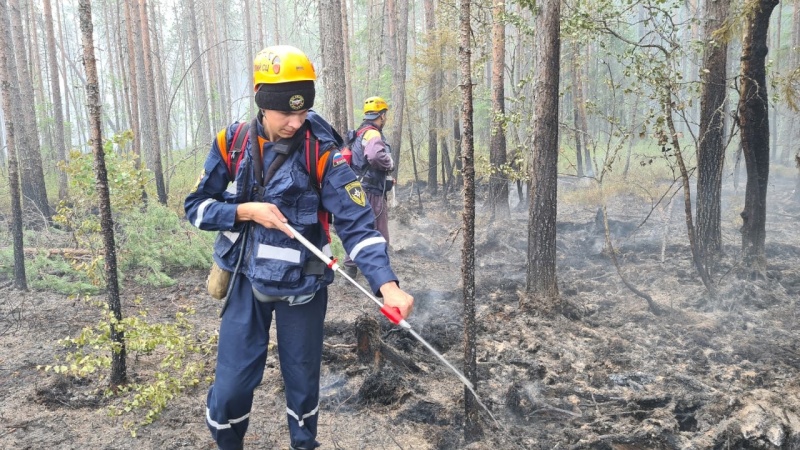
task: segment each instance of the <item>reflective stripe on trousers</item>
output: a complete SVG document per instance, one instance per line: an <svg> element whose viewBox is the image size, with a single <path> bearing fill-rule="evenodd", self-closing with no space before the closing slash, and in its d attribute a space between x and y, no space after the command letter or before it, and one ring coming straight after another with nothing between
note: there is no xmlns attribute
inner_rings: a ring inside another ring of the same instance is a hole
<svg viewBox="0 0 800 450"><path fill-rule="evenodd" d="M292 447L315 449L319 401L319 383L324 321L327 305L327 288L322 288L312 301L302 305L292 306L285 302L261 303L254 298L251 285L245 276L239 274L229 305L221 321L215 381L208 391L206 423L219 447L224 450L237 450L242 448L244 436L249 425L254 389L261 383L267 355L267 348L273 311L275 316L278 351L286 398L286 413ZM275 415L276 411L257 411L257 414Z"/></svg>

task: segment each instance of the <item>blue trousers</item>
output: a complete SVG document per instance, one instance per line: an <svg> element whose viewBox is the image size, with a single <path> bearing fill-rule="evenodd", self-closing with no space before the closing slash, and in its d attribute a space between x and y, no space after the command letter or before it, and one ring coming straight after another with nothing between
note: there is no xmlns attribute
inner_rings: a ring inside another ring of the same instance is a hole
<svg viewBox="0 0 800 450"><path fill-rule="evenodd" d="M248 427L253 398L254 389L262 382L273 312L275 316L280 367L285 387L286 411L292 447L298 449L315 449L319 444L316 440L319 405L319 384L324 322L328 298L327 288L320 289L311 301L303 305L291 306L286 302L262 303L255 299L249 280L244 275L238 275L228 307L221 320L215 381L208 392L206 417L207 425L221 450L242 450L244 436Z"/></svg>

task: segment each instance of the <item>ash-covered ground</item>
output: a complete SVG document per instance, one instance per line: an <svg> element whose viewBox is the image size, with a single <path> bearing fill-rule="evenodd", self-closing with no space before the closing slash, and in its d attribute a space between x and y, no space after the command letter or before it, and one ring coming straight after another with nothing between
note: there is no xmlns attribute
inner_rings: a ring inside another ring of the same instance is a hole
<svg viewBox="0 0 800 450"><path fill-rule="evenodd" d="M476 223L477 392L496 420L483 412L483 439L464 443L464 389L455 376L407 333L389 325L371 301L339 279L332 287L323 361L322 398L319 440L325 449L800 449L800 330L797 301L800 290L800 209L791 199L792 180L771 186L767 231L768 279L752 281L740 278L738 224L743 187L722 205L726 257L712 274L720 293L710 299L691 264L682 204L653 206L636 197L612 198L608 205L610 231L624 277L664 310L657 315L623 284L608 255L596 205L558 204L558 286L566 308L554 314L538 314L534 308L524 307L527 237L527 210L515 207L509 219L492 220L481 205ZM46 292L18 293L5 286L0 294L0 449L214 449L204 424L206 384L173 399L158 421L139 430L136 438L123 428L124 417L109 417L106 407L115 401L96 396L97 380L68 378L35 369L66 352L55 341L99 320L99 312L86 303ZM400 205L391 210L392 258L403 287L416 297L416 309L408 323L458 368L463 364L460 209L423 195L425 210L421 214L410 192L400 190ZM166 289L125 288L123 307L132 310L134 296L141 295L152 317L168 319L182 306L197 309L191 320L200 330L215 332L220 304L204 293L204 272L181 273L179 285ZM246 449L288 448L282 388L277 359L273 349L253 406ZM379 336L396 357L377 365L357 358L355 323L369 316L380 322ZM131 377L144 379L154 361L130 358ZM560 194L586 187L562 181Z"/></svg>

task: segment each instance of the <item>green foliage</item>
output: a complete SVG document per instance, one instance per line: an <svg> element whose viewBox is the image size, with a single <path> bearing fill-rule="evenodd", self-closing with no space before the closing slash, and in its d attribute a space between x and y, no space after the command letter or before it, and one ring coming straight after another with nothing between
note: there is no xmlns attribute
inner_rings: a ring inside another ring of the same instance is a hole
<svg viewBox="0 0 800 450"><path fill-rule="evenodd" d="M345 257L346 253L344 249L340 238L332 230L331 235L331 249L333 256L340 264L344 262Z"/></svg>
<svg viewBox="0 0 800 450"><path fill-rule="evenodd" d="M130 153L119 154L116 149L125 146L133 136L128 130L107 140L104 145L109 190L115 226L115 240L119 257L118 266L122 280L126 274L132 274L133 281L154 286L170 286L176 282L167 273L173 269L204 268L210 265L213 234L199 232L172 211L159 204L143 207L142 193L147 180L147 173L137 167L136 156ZM96 189L93 155L73 151L67 164L62 165L70 180L70 199L60 203L54 221L69 230L74 247L91 250L90 261L75 262L70 270L63 266L63 272L83 280L88 279L94 290L88 290L85 283L71 288L65 279L51 284L50 277L43 277L44 287L58 286L58 291L68 293L93 292L104 285L103 258L102 252L103 242L99 216L97 212L99 201ZM31 273L38 273L39 267L32 267Z"/></svg>
<svg viewBox="0 0 800 450"><path fill-rule="evenodd" d="M102 247L102 237L98 211L99 199L96 188L96 178L94 170L94 155L73 150L69 154L69 161L61 166L68 176L70 196L69 201L61 201L53 218L54 222L73 232L73 238L78 247L96 250ZM134 154L119 154L114 151L114 145L124 145L131 137L130 132L125 132L106 141L104 145L105 159L112 212L123 214L140 206L142 193L146 180L145 174L138 169Z"/></svg>
<svg viewBox="0 0 800 450"><path fill-rule="evenodd" d="M146 211L135 210L119 217L119 223L122 228L117 241L120 251L119 269L123 273L133 272L135 282L156 286L170 286L176 282L167 274L177 269L208 268L211 263L211 249L214 237L213 233L199 232L188 223L166 207L156 204L148 207Z"/></svg>
<svg viewBox="0 0 800 450"><path fill-rule="evenodd" d="M71 263L60 256L49 256L41 251L32 261L26 261L26 274L36 274L28 279L28 284L32 289L52 291L68 295L89 294L95 294L100 290L97 282L98 270L102 272L102 260L94 260L90 262Z"/></svg>
<svg viewBox="0 0 800 450"><path fill-rule="evenodd" d="M111 337L112 323L116 331L124 332L127 352L134 356L134 360L146 367L140 374L149 368L149 373L139 382L103 391L107 397L115 396L121 399L121 405L109 406L109 414L116 416L128 416L124 426L135 436L138 429L151 423L157 419L170 400L181 394L186 389L197 386L203 381L210 382L210 376L206 376L206 363L213 350L217 340L217 336L197 331L187 318L196 312L187 308L176 313L173 321L161 323L148 321L148 310L142 309L137 316L128 317L118 321L105 304L96 304L103 309L103 318L94 325L85 327L78 336L63 338L60 342L69 351L60 363L37 367L42 370L83 378L89 377L100 383L107 380L110 373L112 352L119 351Z"/></svg>
<svg viewBox="0 0 800 450"><path fill-rule="evenodd" d="M496 166L491 164L487 156L483 155L476 156L475 163L475 167L476 177L488 182L490 178L500 176L511 182L528 180L529 176L527 172L523 156L521 152L513 152L509 157L509 161L502 165Z"/></svg>
<svg viewBox="0 0 800 450"><path fill-rule="evenodd" d="M29 288L36 290L45 290L68 295L91 294L98 292L97 286L92 282L91 278L87 273L75 270L72 264L61 256L55 255L48 255L45 250L30 258L26 258L26 272ZM13 278L14 261L12 247L0 248L0 272L8 278Z"/></svg>

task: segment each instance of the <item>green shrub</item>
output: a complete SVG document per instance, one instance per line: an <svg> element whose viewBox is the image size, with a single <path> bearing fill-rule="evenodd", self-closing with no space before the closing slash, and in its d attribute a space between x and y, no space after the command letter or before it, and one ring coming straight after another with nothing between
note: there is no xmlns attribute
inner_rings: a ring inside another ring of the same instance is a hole
<svg viewBox="0 0 800 450"><path fill-rule="evenodd" d="M120 259L119 268L122 273L134 273L133 279L139 283L157 286L171 286L175 281L168 275L179 269L197 269L210 267L214 234L200 231L166 207L157 204L149 206L145 212L136 210L119 217L119 223L122 229L118 242Z"/></svg>
<svg viewBox="0 0 800 450"><path fill-rule="evenodd" d="M109 397L116 396L121 399L121 405L109 406L109 414L117 416L129 416L124 425L134 437L139 427L150 424L157 419L170 400L181 394L184 390L212 380L206 363L210 358L217 341L217 335L197 331L187 318L196 312L190 308L175 313L174 321L162 323L148 321L148 311L142 308L138 314L117 321L106 305L95 302L103 311L103 318L94 325L83 328L78 336L63 339L59 342L69 351L60 363L37 367L41 370L83 378L89 377L101 384L107 380L110 374L112 352L116 349L111 336L111 323L119 331L124 332L128 360L147 367L151 372L143 377L142 381L105 389L103 394Z"/></svg>

